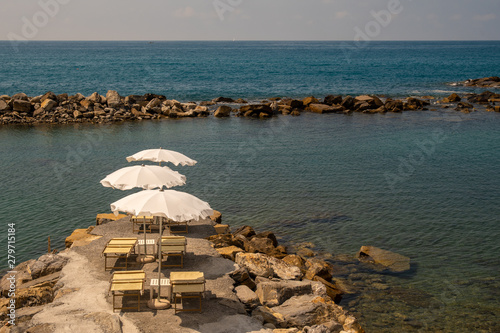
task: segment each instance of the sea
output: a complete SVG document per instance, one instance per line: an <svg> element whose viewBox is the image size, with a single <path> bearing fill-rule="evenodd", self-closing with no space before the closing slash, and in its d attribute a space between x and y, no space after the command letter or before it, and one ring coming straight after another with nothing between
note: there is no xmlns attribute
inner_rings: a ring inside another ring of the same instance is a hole
<svg viewBox="0 0 500 333"><path fill-rule="evenodd" d="M178 190L186 191L210 203L233 229L247 224L259 231L274 231L282 243L292 247L308 246L335 266L335 281L347 291L340 304L356 315L367 332L500 332L500 176L500 114L481 108L466 114L434 102L452 93L479 93L487 89L458 86L456 82L500 74L500 41L420 41L396 42L300 41L114 42L34 42L12 43L4 41L0 43L0 95L23 92L33 97L47 92L90 95L115 90L124 95L154 93L184 102L209 100L221 96L257 102L272 97L293 97L372 94L394 98L435 96L428 110L389 114L321 114L303 113L300 117L280 116L265 120L232 117L227 119L201 118L99 124L0 126L0 209L1 213L0 268L7 270L10 258L19 263L46 253L49 236L52 248L63 250L65 239L74 229L94 226L96 214L110 212L109 204L135 191L121 191L102 187L99 181L115 170L130 165L124 158L141 150L160 147L178 151L198 161L195 166L171 167L187 176L187 184ZM395 274L358 263L356 254L365 244L395 252L411 258L411 271ZM15 235L15 251L8 252L7 235Z"/></svg>

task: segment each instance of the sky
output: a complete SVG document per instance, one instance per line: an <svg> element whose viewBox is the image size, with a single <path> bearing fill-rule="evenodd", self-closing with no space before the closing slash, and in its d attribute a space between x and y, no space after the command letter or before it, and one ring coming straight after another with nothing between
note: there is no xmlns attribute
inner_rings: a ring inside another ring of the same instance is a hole
<svg viewBox="0 0 500 333"><path fill-rule="evenodd" d="M3 0L0 15L0 40L234 40L498 40L500 36L500 0L494 0L265 0L185 0L181 1L153 0Z"/></svg>

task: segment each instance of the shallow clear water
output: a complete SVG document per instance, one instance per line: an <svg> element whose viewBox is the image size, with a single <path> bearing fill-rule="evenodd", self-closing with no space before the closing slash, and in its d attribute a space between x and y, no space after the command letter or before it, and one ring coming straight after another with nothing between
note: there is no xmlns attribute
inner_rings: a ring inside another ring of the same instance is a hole
<svg viewBox="0 0 500 333"><path fill-rule="evenodd" d="M186 119L103 125L86 124L0 128L0 167L2 234L7 234L7 223L16 223L16 258L18 263L46 252L48 235L54 248L64 248L64 239L76 228L85 228L94 224L96 213L108 212L110 203L130 193L103 188L98 182L108 174L127 165L125 157L145 148L163 147L181 152L199 161L196 166L175 168L188 178L184 190L203 199L222 212L224 221L235 227L248 224L259 230L273 229L284 243L313 242L319 252L330 254L340 280L351 292L341 303L358 315L368 332L499 332L499 248L500 182L497 171L500 160L499 114L481 111L467 114L446 110L379 115L318 115L306 113L299 117L277 117L266 121L240 118L222 119ZM131 42L59 42L28 43L16 54L6 42L0 42L0 94L23 91L33 96L51 90L57 93L104 93L111 88L123 94L153 92L182 100L211 99L220 95L260 99L277 95L299 96L335 93L381 93L393 95L446 95L453 91L476 91L445 85L449 82L496 74L500 60L500 42L415 42L371 43L369 48L354 50L347 60L340 42L151 43ZM412 271L403 275L380 274L351 260L362 245L373 245L411 257ZM2 269L8 265L4 250L0 257ZM6 248L5 236L0 247Z"/></svg>
<svg viewBox="0 0 500 333"><path fill-rule="evenodd" d="M162 146L182 152L200 162L196 166L175 168L187 176L188 182L182 189L203 199L222 212L224 221L235 227L248 224L260 230L274 229L284 242L313 242L318 250L334 254L334 262L345 266L335 256L346 254L352 257L362 245L373 245L412 257L412 272L403 276L384 275L372 272L362 279L365 284L368 277L401 291L395 295L357 283L359 297L346 297L345 305L360 313L370 331L385 330L373 324L380 323L379 302L385 299L388 324L393 330L398 320L415 324L407 328L425 331L432 313L437 326L443 329L462 322L466 313L493 325L499 312L498 298L492 298L492 290L498 287L499 264L497 257L500 228L498 224L500 189L496 168L500 161L499 133L496 128L500 115L496 113L459 114L454 111L430 111L387 115L323 115L305 114L300 117L280 117L265 121L239 118L223 119L190 119L105 125L10 127L0 129L3 215L5 222L17 222L17 255L19 262L45 252L47 236L52 236L53 247L62 248L65 237L74 229L92 226L96 214L109 211L109 204L129 193L101 187L99 180L115 170L128 164L125 157L145 148ZM350 264L344 280L356 284L354 273L366 272L362 267ZM398 311L411 318L394 317ZM407 308L399 306L388 311L402 301ZM407 294L408 290L418 290L417 294Z"/></svg>

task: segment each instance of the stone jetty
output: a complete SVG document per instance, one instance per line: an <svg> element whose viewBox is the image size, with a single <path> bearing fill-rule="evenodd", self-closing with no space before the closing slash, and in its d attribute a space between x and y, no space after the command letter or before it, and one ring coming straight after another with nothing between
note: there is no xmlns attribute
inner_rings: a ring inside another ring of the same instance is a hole
<svg viewBox="0 0 500 333"><path fill-rule="evenodd" d="M174 119L186 117L205 117L212 116L220 118L235 116L265 119L280 115L300 116L304 111L322 114L349 114L355 112L368 114L381 113L396 113L408 111L425 111L434 108L448 108L453 105L457 111L468 112L476 110L475 104L479 104L488 111L500 111L497 104L500 100L500 94L487 91L479 94L469 94L462 96L455 94L441 100L431 96L423 97L410 97L403 99L393 99L370 95L351 96L329 95L321 99L311 96L300 99L274 97L263 101L249 103L245 100L219 97L210 101L194 102L180 102L162 95L151 94L122 96L116 91L110 90L104 96L96 92L86 97L79 93L74 95L62 94L57 95L50 91L40 96L30 97L22 92L11 96L0 95L0 124L36 124L55 123L59 124L76 123L106 123L130 121L166 119Z"/></svg>

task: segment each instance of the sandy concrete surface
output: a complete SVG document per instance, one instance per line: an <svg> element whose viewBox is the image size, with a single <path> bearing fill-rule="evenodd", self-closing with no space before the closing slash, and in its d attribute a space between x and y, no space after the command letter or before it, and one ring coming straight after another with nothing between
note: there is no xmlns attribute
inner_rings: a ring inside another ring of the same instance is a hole
<svg viewBox="0 0 500 333"><path fill-rule="evenodd" d="M102 237L84 246L74 247L61 254L69 258L69 263L63 268L60 283L65 294L46 306L33 317L33 325L51 324L51 332L123 332L127 333L146 332L167 332L171 333L184 332L220 333L273 332L264 328L261 323L247 316L243 305L239 302L233 289L233 281L227 274L235 269L235 263L221 257L205 238L216 233L210 219L189 223L189 234L184 234L187 238L187 253L184 258L184 268L162 268L162 277L169 277L171 271L203 271L206 279L206 291L202 303L202 313L194 312L183 312L175 314L173 308L165 310L152 310L147 307L147 302L150 298L150 278L158 278L158 261L151 263L132 266L128 269L143 269L146 273L145 291L141 299L141 310L117 310L113 314L112 305L112 296L108 292L112 271L104 271L104 258L101 253L109 239L116 237L138 237L143 240L144 234L132 233L132 225L128 218L97 226L91 233ZM160 233L154 232L146 235L147 239L158 239ZM197 306L196 301L186 301L183 306ZM148 246L148 253L156 254L154 246ZM166 259L174 263L179 261L178 256ZM128 260L135 263L135 254ZM117 305L121 305L121 299L117 298ZM164 230L163 235L169 235L168 230ZM143 253L142 245L137 251Z"/></svg>

